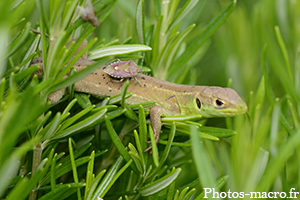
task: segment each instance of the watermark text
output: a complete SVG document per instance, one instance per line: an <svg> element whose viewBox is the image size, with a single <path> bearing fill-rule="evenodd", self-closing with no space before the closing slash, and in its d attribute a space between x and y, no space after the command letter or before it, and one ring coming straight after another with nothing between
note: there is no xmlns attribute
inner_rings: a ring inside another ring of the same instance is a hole
<svg viewBox="0 0 300 200"><path fill-rule="evenodd" d="M296 193L295 188L291 188L289 192L290 193L280 192L251 192L247 193L241 192L231 192L230 189L226 192L219 192L215 191L215 188L204 188L204 198L209 198L207 197L214 198L246 198L244 197L251 198L297 198L297 195L299 195L299 192L297 192Z"/></svg>

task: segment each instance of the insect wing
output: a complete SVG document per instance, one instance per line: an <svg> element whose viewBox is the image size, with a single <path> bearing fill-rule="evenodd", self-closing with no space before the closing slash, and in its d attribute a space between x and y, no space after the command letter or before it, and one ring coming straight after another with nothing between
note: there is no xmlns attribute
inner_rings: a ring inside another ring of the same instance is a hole
<svg viewBox="0 0 300 200"><path fill-rule="evenodd" d="M132 76L136 76L135 75L142 72L142 68L138 67L135 62L134 63L131 59L130 61L128 61L129 66L128 69L128 74L129 72Z"/></svg>

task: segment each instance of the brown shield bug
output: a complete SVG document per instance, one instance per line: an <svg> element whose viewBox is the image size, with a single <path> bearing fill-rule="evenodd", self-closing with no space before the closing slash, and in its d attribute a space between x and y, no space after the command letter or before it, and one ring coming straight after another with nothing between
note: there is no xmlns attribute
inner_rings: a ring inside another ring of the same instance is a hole
<svg viewBox="0 0 300 200"><path fill-rule="evenodd" d="M121 82L125 79L132 78L132 77L140 84L136 77L135 77L137 74L142 72L142 68L138 67L135 62L131 61L133 60L126 61L122 61L118 60L115 62L113 62L103 67L104 72L111 76L112 77L117 79Z"/></svg>

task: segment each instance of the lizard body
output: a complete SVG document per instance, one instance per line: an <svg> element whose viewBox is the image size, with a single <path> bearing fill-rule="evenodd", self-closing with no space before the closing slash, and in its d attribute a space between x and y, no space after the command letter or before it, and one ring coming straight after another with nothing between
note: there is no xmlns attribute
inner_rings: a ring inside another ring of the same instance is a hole
<svg viewBox="0 0 300 200"><path fill-rule="evenodd" d="M158 79L140 73L135 76L138 81L131 79L127 91L132 93L132 96L126 99L126 103L131 104L137 104L149 101L156 101L156 103L150 110L150 117L156 141L157 143L161 129L161 122L160 117L163 116L188 115L200 115L204 118L219 117L230 117L245 113L247 110L247 106L244 102L234 90L229 88L202 86L194 86L177 84ZM116 95L121 93L123 83L110 81L112 78L101 68L77 82L75 83L74 90L80 92L88 93L102 98ZM74 67L77 72L94 63L93 61L82 58L75 63ZM43 63L38 58L32 62L38 64Z"/></svg>
<svg viewBox="0 0 300 200"><path fill-rule="evenodd" d="M135 76L141 84L141 86L135 81L131 79L127 91L132 93L132 96L125 100L129 104L134 104L143 103L147 101L156 101L156 105L166 109L170 115L179 115L200 114L203 118L218 117L230 117L245 113L247 110L247 106L239 96L233 89L210 86L192 86L172 83L139 73ZM107 97L116 95L121 93L123 82L107 82L112 78L102 70L104 69L101 68L77 82L75 84L75 91L92 94L101 97ZM86 59L80 59L74 66L77 72L94 62Z"/></svg>

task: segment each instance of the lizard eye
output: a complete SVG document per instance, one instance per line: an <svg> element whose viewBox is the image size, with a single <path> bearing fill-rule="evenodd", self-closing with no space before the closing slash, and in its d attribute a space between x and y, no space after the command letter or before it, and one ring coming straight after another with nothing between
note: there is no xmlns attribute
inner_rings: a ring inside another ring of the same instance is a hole
<svg viewBox="0 0 300 200"><path fill-rule="evenodd" d="M224 101L220 99L216 99L215 102L216 107L221 108L225 105L225 102Z"/></svg>
<svg viewBox="0 0 300 200"><path fill-rule="evenodd" d="M196 98L196 103L198 108L201 109L201 102L199 98Z"/></svg>

